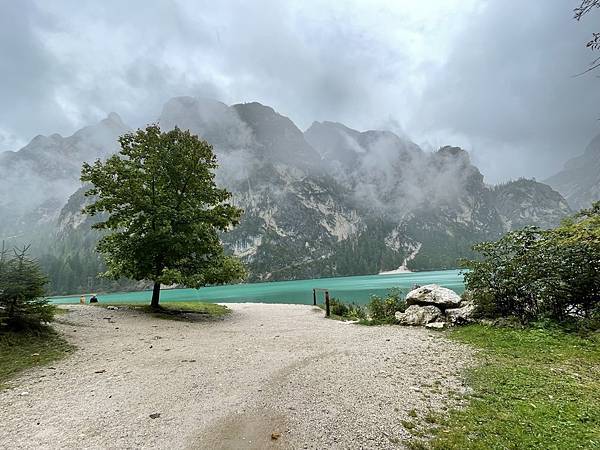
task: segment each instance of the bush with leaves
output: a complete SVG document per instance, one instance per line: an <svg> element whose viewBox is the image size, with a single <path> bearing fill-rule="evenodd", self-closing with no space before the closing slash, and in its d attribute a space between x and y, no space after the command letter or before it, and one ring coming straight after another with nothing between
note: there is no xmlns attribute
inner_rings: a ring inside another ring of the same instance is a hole
<svg viewBox="0 0 600 450"><path fill-rule="evenodd" d="M44 296L47 279L39 268L38 263L27 256L28 247L8 253L3 244L0 254L0 328L22 329L39 327L42 323L52 321L54 312L54 308Z"/></svg>
<svg viewBox="0 0 600 450"><path fill-rule="evenodd" d="M388 323L393 323L396 321L395 316L395 312L404 312L406 308L406 303L399 288L393 288L388 291L386 298L375 295L372 296L367 306L370 318L374 321Z"/></svg>
<svg viewBox="0 0 600 450"><path fill-rule="evenodd" d="M475 245L474 250L482 255L481 259L462 262L463 267L469 269L465 274L465 283L477 306L477 314L486 317L516 317L523 323L546 318L558 321L575 318L591 319L600 312L600 202L596 202L591 209L583 210L554 229L546 230L530 227L508 233L496 242L487 242Z"/></svg>
<svg viewBox="0 0 600 450"><path fill-rule="evenodd" d="M366 319L366 313L363 307L359 305L352 303L346 303L333 297L330 301L330 311L333 315L348 319L357 320Z"/></svg>

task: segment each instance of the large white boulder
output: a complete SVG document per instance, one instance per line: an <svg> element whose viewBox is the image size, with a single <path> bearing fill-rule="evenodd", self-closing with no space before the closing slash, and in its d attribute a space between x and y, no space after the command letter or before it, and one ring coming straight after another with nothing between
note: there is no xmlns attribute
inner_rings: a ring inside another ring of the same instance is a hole
<svg viewBox="0 0 600 450"><path fill-rule="evenodd" d="M395 316L399 323L403 325L425 325L436 320L442 316L442 312L438 307L431 305L423 306L415 305L411 305L403 312L396 312Z"/></svg>
<svg viewBox="0 0 600 450"><path fill-rule="evenodd" d="M418 305L422 306L427 305L434 305L442 309L459 307L461 302L461 297L453 291L435 284L429 284L410 291L407 295L406 300L407 305Z"/></svg>
<svg viewBox="0 0 600 450"><path fill-rule="evenodd" d="M475 305L470 302L468 303L464 303L460 308L454 308L446 309L444 313L446 317L447 321L453 324L461 324L468 323L472 321L472 315L475 309Z"/></svg>

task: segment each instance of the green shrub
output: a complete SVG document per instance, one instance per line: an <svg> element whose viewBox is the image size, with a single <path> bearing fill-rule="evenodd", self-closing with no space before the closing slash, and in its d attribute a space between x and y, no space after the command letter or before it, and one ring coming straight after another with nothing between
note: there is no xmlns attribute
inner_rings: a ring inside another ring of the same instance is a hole
<svg viewBox="0 0 600 450"><path fill-rule="evenodd" d="M348 304L343 302L344 301L334 298L330 298L330 311L332 315L341 317L345 319L357 320L366 319L366 313L365 309L361 306L353 303Z"/></svg>
<svg viewBox="0 0 600 450"><path fill-rule="evenodd" d="M399 288L394 288L389 290L387 296L383 298L376 295L372 295L367 307L371 320L384 323L393 323L397 320L395 318L395 313L399 311L404 312L406 308L406 303Z"/></svg>
<svg viewBox="0 0 600 450"><path fill-rule="evenodd" d="M508 233L496 242L486 242L475 245L474 250L482 255L478 260L463 261L462 266L469 269L465 274L466 288L470 291L477 308L476 315L493 318L514 316L524 324L548 318L556 322L579 320L592 327L600 312L600 202L596 202L591 209L583 210L572 218L565 220L561 226L550 230L528 227Z"/></svg>
<svg viewBox="0 0 600 450"><path fill-rule="evenodd" d="M335 298L331 298L330 301L330 310L331 314L332 314L343 317L346 316L349 310L348 306L342 302L342 301Z"/></svg>
<svg viewBox="0 0 600 450"><path fill-rule="evenodd" d="M50 322L54 315L54 308L44 296L47 280L45 276L40 270L37 262L28 258L27 254L28 246L19 251L14 251L12 255L7 252L3 245L0 251L0 328L18 329L28 329L40 327L44 322Z"/></svg>
<svg viewBox="0 0 600 450"><path fill-rule="evenodd" d="M354 320L363 320L367 318L367 314L365 308L359 305L352 303L347 305L348 307L347 317Z"/></svg>

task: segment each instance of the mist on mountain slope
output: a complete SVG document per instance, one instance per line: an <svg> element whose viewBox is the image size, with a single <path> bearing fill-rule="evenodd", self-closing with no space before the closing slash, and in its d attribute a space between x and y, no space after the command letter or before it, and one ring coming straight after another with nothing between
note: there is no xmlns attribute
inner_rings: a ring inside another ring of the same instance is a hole
<svg viewBox="0 0 600 450"><path fill-rule="evenodd" d="M256 104L228 106L212 100L181 97L170 100L165 106L158 122L165 130L176 126L191 130L214 145L220 164L217 178L232 189L241 183L251 183L250 177L262 162L275 162L300 169L308 176L327 177L350 191L357 204L363 208L401 217L420 207L436 207L457 202L464 194L464 190L471 176L480 176L478 170L470 164L468 155L465 151L437 154L426 153L414 143L391 132L375 130L360 132L332 122L314 123L304 134L288 119L277 114L270 108ZM257 142L246 122L241 119L239 111L263 110L281 124L286 144L272 151Z"/></svg>
<svg viewBox="0 0 600 450"><path fill-rule="evenodd" d="M57 217L58 213L68 197L81 185L79 179L82 162L106 157L118 150L117 137L129 130L117 114L111 113L107 118L94 125L85 127L67 138L57 134L46 136L37 135L28 145L16 152L5 152L0 155L0 211L2 215L0 222L0 230L5 236L35 227L35 221L53 222Z"/></svg>
<svg viewBox="0 0 600 450"><path fill-rule="evenodd" d="M176 126L189 130L212 143L220 165L216 179L233 193L233 202L245 210L240 226L222 236L225 247L244 262L250 273L250 280L288 279L373 273L405 266L418 270L455 267L457 258L470 256L472 243L497 238L502 232L522 224L553 226L570 211L564 199L549 187L533 181L506 184L497 190L488 186L467 152L457 147L446 146L432 152L424 151L409 139L386 130L357 131L338 123L317 121L303 133L291 120L270 107L254 102L229 106L211 99L179 97L167 101L157 121L164 131ZM67 138L56 136L35 139L21 151L10 154L12 166L0 164L0 170L17 169L17 162L34 161L33 172L21 173L29 185L45 187L41 197L30 199L31 210L3 228L5 235L18 233L21 242L32 242L51 280L53 292L70 292L82 290L91 279L101 289L122 289L129 286L125 279L113 284L96 277L103 269L101 258L94 251L99 234L90 228L96 219L80 214L86 200L78 178L81 162L103 158L117 150L117 137L130 129L114 113L106 119ZM45 184L47 179L66 184L64 190L54 190ZM43 212L38 206L44 198L53 199ZM70 198L55 199L71 188L74 193Z"/></svg>
<svg viewBox="0 0 600 450"><path fill-rule="evenodd" d="M220 165L217 174L218 180L236 193L247 191L244 196L251 201L254 184L260 183L261 169L266 164L278 164L297 171L295 177L314 177L327 179L351 198L356 207L400 220L421 208L460 207L460 200L466 198L469 186L474 183L483 185L483 177L477 168L471 164L468 153L458 148L447 147L435 152L426 152L406 137L384 130L357 131L338 123L328 122L314 122L303 134L289 118L277 113L270 107L254 103L229 106L215 100L178 97L167 101L158 120L164 131L176 126L193 131L214 146ZM70 194L78 188L80 163L105 157L118 150L117 137L129 129L115 113L96 125L87 127L66 138L59 135L39 136L18 152L6 152L0 156L0 170L4 175L0 182L0 208L11 213L5 216L4 225L10 224L10 232L19 229L18 218L47 205L49 221L57 216L57 204L64 203ZM285 187L273 182L266 187L275 201L284 197ZM17 223L10 222L7 218L14 217Z"/></svg>

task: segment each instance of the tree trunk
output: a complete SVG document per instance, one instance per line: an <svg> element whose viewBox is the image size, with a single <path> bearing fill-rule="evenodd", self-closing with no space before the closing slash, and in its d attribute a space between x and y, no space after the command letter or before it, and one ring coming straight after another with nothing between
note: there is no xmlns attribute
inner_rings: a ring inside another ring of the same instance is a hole
<svg viewBox="0 0 600 450"><path fill-rule="evenodd" d="M161 285L159 282L155 282L153 288L153 293L151 303L151 307L154 308L158 308L159 306L160 289Z"/></svg>

